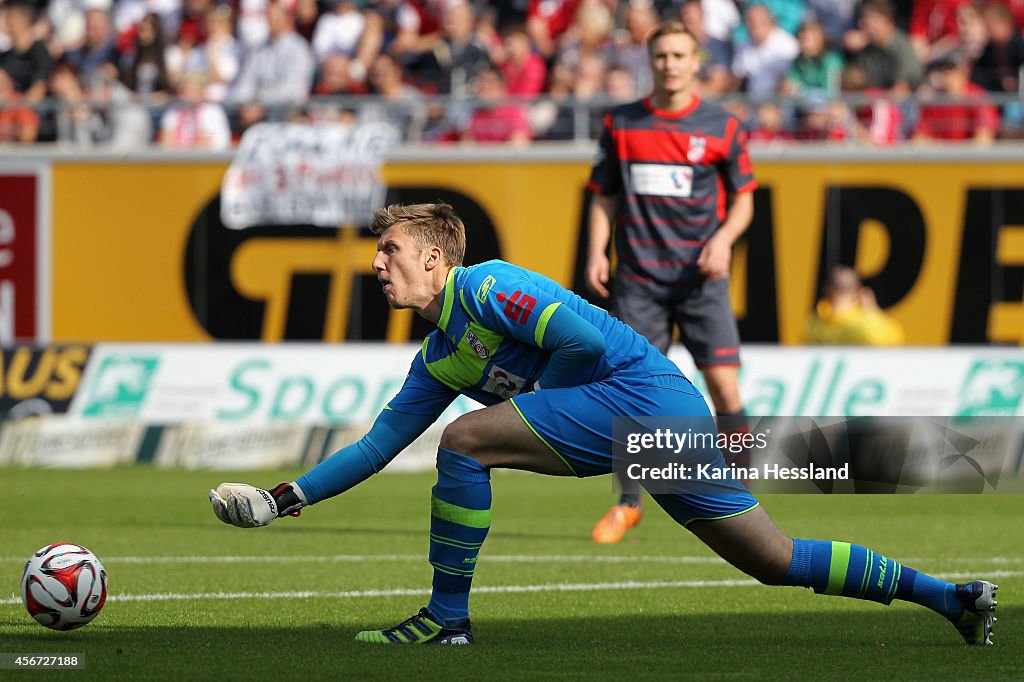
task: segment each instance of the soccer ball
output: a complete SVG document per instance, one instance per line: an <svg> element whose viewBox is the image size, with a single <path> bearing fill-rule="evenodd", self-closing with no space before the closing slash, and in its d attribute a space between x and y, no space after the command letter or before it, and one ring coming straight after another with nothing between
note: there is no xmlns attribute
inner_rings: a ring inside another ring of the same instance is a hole
<svg viewBox="0 0 1024 682"><path fill-rule="evenodd" d="M106 571L98 558L86 548L72 543L55 543L44 547L32 555L26 564L21 581L22 599L29 614L40 624L55 630L70 630L82 627L94 619L104 605L107 594L107 584Z"/></svg>

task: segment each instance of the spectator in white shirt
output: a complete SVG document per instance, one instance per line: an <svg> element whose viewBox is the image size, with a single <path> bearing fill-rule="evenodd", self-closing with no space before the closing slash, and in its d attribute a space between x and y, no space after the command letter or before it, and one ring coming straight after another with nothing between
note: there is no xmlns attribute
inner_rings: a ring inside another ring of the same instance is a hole
<svg viewBox="0 0 1024 682"><path fill-rule="evenodd" d="M270 30L269 41L247 56L230 95L230 100L243 105L240 114L241 124L246 127L267 117L267 106L279 108L273 113L279 116L286 113L287 105L301 105L307 100L311 89L315 65L313 54L309 44L294 31L294 16L280 3L272 3L267 6L266 13Z"/></svg>
<svg viewBox="0 0 1024 682"><path fill-rule="evenodd" d="M169 149L194 149L217 150L227 149L231 143L231 136L228 119L223 109L219 104L205 101L204 90L206 78L202 73L185 73L178 86L178 101L164 112L161 121L160 141L162 146Z"/></svg>
<svg viewBox="0 0 1024 682"><path fill-rule="evenodd" d="M710 38L728 43L732 42L733 33L741 22L741 17L735 0L701 0L704 20L704 30Z"/></svg>
<svg viewBox="0 0 1024 682"><path fill-rule="evenodd" d="M342 54L350 58L355 56L366 24L366 18L353 0L327 0L324 5L330 9L320 16L313 34L312 43L314 54L319 63L331 54Z"/></svg>
<svg viewBox="0 0 1024 682"><path fill-rule="evenodd" d="M173 81L177 82L185 72L203 72L207 80L205 91L206 98L212 102L224 102L233 82L239 73L241 60L239 43L233 35L233 13L228 5L216 5L208 10L205 16L205 32L207 37L205 43L196 46L191 38L183 38L176 44L169 47L167 53L167 67Z"/></svg>
<svg viewBox="0 0 1024 682"><path fill-rule="evenodd" d="M769 8L761 4L755 4L748 7L745 17L749 38L737 47L733 62L733 74L743 82L743 91L754 97L769 97L776 93L783 76L799 53L799 44L796 38L778 26Z"/></svg>

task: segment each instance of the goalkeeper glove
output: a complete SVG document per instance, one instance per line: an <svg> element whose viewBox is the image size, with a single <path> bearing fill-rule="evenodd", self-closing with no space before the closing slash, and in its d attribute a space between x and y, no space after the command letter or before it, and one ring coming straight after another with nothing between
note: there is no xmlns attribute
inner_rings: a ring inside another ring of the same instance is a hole
<svg viewBox="0 0 1024 682"><path fill-rule="evenodd" d="M227 524L245 528L265 526L283 515L299 516L303 501L290 483L281 483L271 491L240 483L223 483L216 490L209 490L209 498L215 514L220 520Z"/></svg>

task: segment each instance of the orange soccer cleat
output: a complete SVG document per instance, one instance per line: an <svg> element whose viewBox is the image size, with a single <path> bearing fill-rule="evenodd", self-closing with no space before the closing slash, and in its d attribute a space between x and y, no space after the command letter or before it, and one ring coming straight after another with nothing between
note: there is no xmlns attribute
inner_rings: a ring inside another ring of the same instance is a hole
<svg viewBox="0 0 1024 682"><path fill-rule="evenodd" d="M638 524L644 514L641 506L615 505L597 522L592 531L591 536L596 543L611 544L619 542L628 529Z"/></svg>

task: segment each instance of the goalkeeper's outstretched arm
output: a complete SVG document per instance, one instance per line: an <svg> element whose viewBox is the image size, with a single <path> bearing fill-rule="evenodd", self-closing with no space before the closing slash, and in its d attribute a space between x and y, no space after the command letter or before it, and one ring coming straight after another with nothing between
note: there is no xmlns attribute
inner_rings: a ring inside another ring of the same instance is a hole
<svg viewBox="0 0 1024 682"><path fill-rule="evenodd" d="M437 419L436 414L418 415L396 412L386 407L377 418L369 432L357 442L340 450L322 462L296 481L306 498L306 504L312 504L342 493L358 484L383 468L427 429Z"/></svg>
<svg viewBox="0 0 1024 682"><path fill-rule="evenodd" d="M455 389L441 383L428 372L421 354L416 354L403 387L378 416L368 433L357 442L338 451L293 483L282 483L270 491L246 484L224 483L208 493L215 514L223 522L241 527L257 527L267 525L280 516L297 515L302 507L340 494L381 470L418 437L438 418L457 396Z"/></svg>
<svg viewBox="0 0 1024 682"><path fill-rule="evenodd" d="M208 494L215 515L223 522L240 527L259 527L267 525L280 516L297 514L300 508L334 496L346 491L381 470L435 421L437 414L418 415L399 413L386 407L377 418L369 432L357 442L343 448L322 462L292 484L281 484L270 491L246 484L224 482Z"/></svg>

